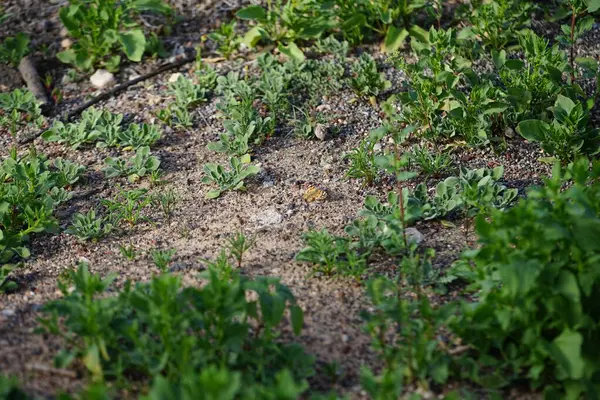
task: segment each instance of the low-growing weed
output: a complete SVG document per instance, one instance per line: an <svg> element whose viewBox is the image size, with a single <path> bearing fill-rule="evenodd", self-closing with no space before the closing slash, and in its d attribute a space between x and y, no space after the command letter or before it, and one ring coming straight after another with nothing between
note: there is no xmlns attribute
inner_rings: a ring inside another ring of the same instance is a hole
<svg viewBox="0 0 600 400"><path fill-rule="evenodd" d="M432 152L423 146L415 146L411 149L410 156L410 161L418 166L423 174L427 176L438 176L450 171L453 167L453 161L449 154L438 152Z"/></svg>
<svg viewBox="0 0 600 400"><path fill-rule="evenodd" d="M241 19L256 23L243 37L242 43L249 47L254 47L261 41L273 42L278 45L278 50L287 56L298 61L303 61L305 56L295 42L297 40L305 40L317 38L326 30L334 25L333 17L330 6L312 1L278 1L267 3L267 8L257 5L251 5L237 11L236 16Z"/></svg>
<svg viewBox="0 0 600 400"><path fill-rule="evenodd" d="M135 149L146 146L151 146L161 138L161 133L159 129L156 125L151 125L145 123L141 124L132 124L126 129L121 132L118 137L118 145L126 147L130 146Z"/></svg>
<svg viewBox="0 0 600 400"><path fill-rule="evenodd" d="M426 185L422 183L417 186L410 198L421 206L422 216L425 220L440 218L456 211L460 216L469 218L481 213L488 214L493 208L502 210L508 208L516 198L518 193L516 189L509 189L497 182L503 177L504 168L500 166L490 170L485 168L474 170L462 168L458 177L450 177L437 184L433 196L428 196Z"/></svg>
<svg viewBox="0 0 600 400"><path fill-rule="evenodd" d="M59 157L54 160L53 164L54 168L58 171L58 182L59 186L67 187L72 186L79 181L82 175L86 170L85 166L80 165L69 160L63 159Z"/></svg>
<svg viewBox="0 0 600 400"><path fill-rule="evenodd" d="M160 165L160 160L155 156L151 155L149 146L139 147L134 156L128 159L108 157L105 160L106 167L104 170L106 177L109 178L124 176L128 177L129 181L134 182L158 169Z"/></svg>
<svg viewBox="0 0 600 400"><path fill-rule="evenodd" d="M405 385L417 381L421 387L428 388L430 380L437 384L444 384L450 375L450 370L452 359L438 338L438 330L449 321L454 311L454 305L433 308L427 295L421 295L414 301L403 298L401 285L396 281L386 278L376 278L367 282L367 293L373 305L373 311L363 311L362 316L365 321L365 329L372 338L372 345L384 363L384 368L379 378L366 368L361 373L363 384L375 399L398 398ZM393 397L384 396L394 393Z"/></svg>
<svg viewBox="0 0 600 400"><path fill-rule="evenodd" d="M331 235L326 229L319 231L311 231L307 232L303 235L303 239L306 245L296 256L296 260L302 262L307 262L313 264L313 273L321 273L327 276L340 275L352 276L359 280L367 270L367 261L365 256L358 254L358 252L350 247L350 241L346 238Z"/></svg>
<svg viewBox="0 0 600 400"><path fill-rule="evenodd" d="M552 110L554 118L552 122L548 123L541 120L526 120L519 123L518 132L525 138L532 141L540 142L542 149L551 156L555 156L563 163L573 160L581 155L593 155L600 152L600 130L589 125L590 111L583 103L576 103L568 97L558 95L556 102Z"/></svg>
<svg viewBox="0 0 600 400"><path fill-rule="evenodd" d="M109 234L113 229L113 225L107 217L96 217L96 209L91 209L85 214L78 213L73 216L72 225L64 232L74 235L81 241L85 241L89 240L96 241Z"/></svg>
<svg viewBox="0 0 600 400"><path fill-rule="evenodd" d="M143 220L147 222L152 222L141 214L144 208L150 204L152 200L151 196L147 196L147 189L137 189L128 191L122 190L118 191L112 200L103 200L102 203L105 206L110 219L114 225L121 221L126 221L130 226L134 226L138 221Z"/></svg>
<svg viewBox="0 0 600 400"><path fill-rule="evenodd" d="M360 96L374 97L378 96L380 92L391 87L391 83L385 79L384 74L379 72L377 69L377 65L373 57L367 53L363 53L358 60L352 64L351 69L352 77L349 82L351 88Z"/></svg>
<svg viewBox="0 0 600 400"><path fill-rule="evenodd" d="M137 257L137 253L133 244L126 245L128 246L123 245L119 246L119 250L122 256L127 259L127 260L132 261Z"/></svg>
<svg viewBox="0 0 600 400"><path fill-rule="evenodd" d="M230 254L235 260L238 268L241 268L244 254L254 245L255 241L255 237L247 237L241 230L229 239L228 246Z"/></svg>
<svg viewBox="0 0 600 400"><path fill-rule="evenodd" d="M527 198L508 211L493 211L489 219L479 215L476 224L480 247L465 254L474 272L471 287L478 289L478 302L462 304L459 316L451 325L452 329L471 350L462 360L474 382L485 386L504 387L518 381L527 382L530 387L542 390L547 398L578 398L599 392L598 380L597 345L599 339L598 314L595 300L600 294L600 278L597 271L600 248L594 234L600 230L599 186L600 166L596 161L591 166L588 159L581 159L563 169L556 163L551 178L546 179L544 187L530 189ZM568 180L572 185L564 189Z"/></svg>
<svg viewBox="0 0 600 400"><path fill-rule="evenodd" d="M22 58L29 53L29 47L30 39L28 35L22 32L18 32L14 37L7 37L0 45L0 62L10 64L14 67L18 66Z"/></svg>
<svg viewBox="0 0 600 400"><path fill-rule="evenodd" d="M47 232L58 232L58 222L54 216L54 212L59 205L69 200L71 195L65 188L64 175L52 167L52 162L43 155L37 153L33 147L29 152L19 158L14 151L8 158L3 160L0 169L0 266L13 261L17 258L25 258L29 256L29 252L25 245L33 234Z"/></svg>
<svg viewBox="0 0 600 400"><path fill-rule="evenodd" d="M169 85L169 93L175 97L175 102L178 107L186 110L195 106L207 100L208 92L207 88L196 84L191 80L181 75L177 80Z"/></svg>
<svg viewBox="0 0 600 400"><path fill-rule="evenodd" d="M245 190L244 180L259 173L261 167L252 165L245 165L239 158L231 157L229 164L230 168L228 172L222 165L211 163L205 164L203 168L205 175L201 181L205 184L216 184L219 188L208 191L205 197L208 199L213 199L219 197L223 192L231 190Z"/></svg>
<svg viewBox="0 0 600 400"><path fill-rule="evenodd" d="M278 340L281 334L280 326L288 312L294 333L299 335L303 324L303 315L290 290L276 279L264 277L252 280L242 277L233 269L226 275L212 267L202 275L207 283L201 287L184 287L181 278L167 273L156 276L148 283L126 284L122 289L113 286L114 274L103 278L90 272L86 264L80 264L77 270L70 272L73 289L69 291L69 285L60 285L65 297L51 302L44 307L45 317L41 320L42 328L47 333L64 337L73 344L61 354L59 365L64 368L72 361L79 360L88 371L92 381L109 383L119 388L141 383L150 387L149 398L160 399L167 393L181 393L189 390L192 397L200 393L215 393L215 398L259 398L288 399L297 398L307 387L304 379L312 374L314 361L299 345Z"/></svg>
<svg viewBox="0 0 600 400"><path fill-rule="evenodd" d="M379 170L375 161L375 152L374 148L376 141L371 137L367 139L363 139L359 145L344 156L344 159L348 159L350 162L349 168L346 173L347 178L361 179L366 187L373 184L377 177Z"/></svg>
<svg viewBox="0 0 600 400"><path fill-rule="evenodd" d="M227 23L223 22L220 24L216 31L211 32L207 37L217 44L217 52L227 59L230 59L233 54L239 49L240 39L236 33L236 28L237 22L234 20Z"/></svg>
<svg viewBox="0 0 600 400"><path fill-rule="evenodd" d="M150 250L150 255L155 266L163 273L167 271L167 268L176 252L176 249L169 249L165 250L161 249Z"/></svg>
<svg viewBox="0 0 600 400"><path fill-rule="evenodd" d="M75 41L71 48L58 53L57 58L64 63L71 64L78 69L87 71L98 65L113 71L118 70L122 58L118 53L123 52L130 61L139 62L147 48L147 39L136 18L141 12L153 12L159 14L168 15L172 12L170 8L164 1L142 1L92 0L87 1L77 0L69 0L69 5L61 8L59 12L60 18L63 24Z"/></svg>
<svg viewBox="0 0 600 400"><path fill-rule="evenodd" d="M44 121L39 103L35 98L33 94L27 90L14 89L12 92L0 93L0 130L7 129L10 134L13 138L17 135L18 131L24 127L29 126L41 127Z"/></svg>
<svg viewBox="0 0 600 400"><path fill-rule="evenodd" d="M173 189L169 189L168 191L161 193L156 194L152 197L152 201L153 205L161 210L167 222L169 222L174 211L176 205L179 200L178 197Z"/></svg>
<svg viewBox="0 0 600 400"><path fill-rule="evenodd" d="M510 47L516 47L518 44L518 35L524 31L531 23L531 15L535 9L535 5L526 0L499 0L491 2L487 2L483 0L477 0L469 3L469 14L468 19L472 25L460 32L462 37L470 37L483 44L484 47L499 50Z"/></svg>

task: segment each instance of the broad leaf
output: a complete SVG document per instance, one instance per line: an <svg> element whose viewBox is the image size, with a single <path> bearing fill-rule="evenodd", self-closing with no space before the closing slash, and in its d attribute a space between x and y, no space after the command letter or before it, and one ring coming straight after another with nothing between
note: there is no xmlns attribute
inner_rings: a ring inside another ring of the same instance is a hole
<svg viewBox="0 0 600 400"><path fill-rule="evenodd" d="M391 53L399 49L403 44L409 33L406 29L402 28L402 29L397 28L394 26L390 26L388 30L387 34L382 45L382 51L387 53Z"/></svg>
<svg viewBox="0 0 600 400"><path fill-rule="evenodd" d="M236 16L241 19L248 20L255 20L262 21L266 20L267 12L263 7L256 5L252 5L241 9L236 12Z"/></svg>
<svg viewBox="0 0 600 400"><path fill-rule="evenodd" d="M123 49L129 60L136 62L141 61L146 45L146 40L143 31L140 29L135 29L128 32L123 33L119 34L120 41L123 46Z"/></svg>

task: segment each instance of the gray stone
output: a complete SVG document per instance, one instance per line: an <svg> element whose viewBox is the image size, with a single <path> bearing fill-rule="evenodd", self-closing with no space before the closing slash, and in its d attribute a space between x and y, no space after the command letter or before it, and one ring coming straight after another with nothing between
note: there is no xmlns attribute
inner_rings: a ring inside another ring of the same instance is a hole
<svg viewBox="0 0 600 400"><path fill-rule="evenodd" d="M114 85L116 82L114 75L108 71L103 69L99 69L90 77L90 81L92 85L100 89Z"/></svg>
<svg viewBox="0 0 600 400"><path fill-rule="evenodd" d="M415 228L411 227L405 229L405 231L407 238L408 242L412 243L419 244L423 241L423 237L422 233Z"/></svg>
<svg viewBox="0 0 600 400"><path fill-rule="evenodd" d="M250 220L258 226L261 227L276 225L280 224L283 220L283 217L273 206L262 211L261 212L250 217Z"/></svg>

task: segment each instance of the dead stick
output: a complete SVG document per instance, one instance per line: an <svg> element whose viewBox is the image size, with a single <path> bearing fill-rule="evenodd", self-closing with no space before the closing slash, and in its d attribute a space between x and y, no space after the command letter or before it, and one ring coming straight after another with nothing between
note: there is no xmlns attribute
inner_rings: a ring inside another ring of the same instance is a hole
<svg viewBox="0 0 600 400"><path fill-rule="evenodd" d="M172 69L180 67L196 59L195 55L186 57L171 63L166 64L153 71L126 82L100 94L92 99L77 107L63 117L57 119L64 123L68 122L79 115L85 110L101 101L105 100L126 89L131 86L160 74ZM48 129L43 129L35 134L19 142L19 144L26 144L31 142L44 133Z"/></svg>
<svg viewBox="0 0 600 400"><path fill-rule="evenodd" d="M56 375L66 377L72 379L78 378L76 372L64 369L60 369L47 366L43 364L34 363L32 364L27 364L26 367L29 371L45 373L56 376Z"/></svg>
<svg viewBox="0 0 600 400"><path fill-rule="evenodd" d="M21 59L18 69L29 90L41 104L42 108L47 109L51 104L48 98L46 90L42 84L41 79L33 62L30 57L26 56Z"/></svg>

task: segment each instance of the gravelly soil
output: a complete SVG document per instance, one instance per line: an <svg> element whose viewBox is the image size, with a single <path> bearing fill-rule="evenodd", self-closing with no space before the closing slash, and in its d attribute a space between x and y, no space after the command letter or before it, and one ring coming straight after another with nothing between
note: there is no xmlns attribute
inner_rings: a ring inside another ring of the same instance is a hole
<svg viewBox="0 0 600 400"><path fill-rule="evenodd" d="M301 234L309 229L325 227L331 232L339 233L356 215L368 193L384 198L389 189L386 185L365 189L357 182L344 178L348 166L342 155L356 146L366 134L381 123L379 111L364 100L352 101L354 95L345 89L325 102L331 107L332 123L342 132L323 141L307 141L283 134L270 139L254 153L263 170L259 177L249 182L247 193L228 193L216 200L205 200L206 186L201 183L203 163L225 160L205 147L207 143L216 139L222 125L215 115L215 99L194 111L195 127L186 131L164 130L163 138L154 148L162 163L166 185L151 189L156 192L173 189L180 199L170 222L158 210L148 209L147 216L156 224L143 223L95 243L81 243L68 234L37 236L31 244L32 258L14 275L20 286L19 292L0 296L0 372L16 375L31 394L51 395L62 389L76 392L83 384L82 377L63 377L40 372L34 365L50 365L61 344L58 340L33 333L41 305L59 296L56 281L60 274L85 258L94 273L118 272L118 282L149 280L157 271L146 253L156 247L178 249L171 270L183 276L188 284L197 284L196 274L205 267L201 260L216 256L228 237L241 229L256 237L256 243L244 261L243 273L250 276L267 275L280 277L294 292L305 312L306 326L299 340L318 360L318 365L337 360L343 366L344 376L333 388L354 398L363 398L357 376L361 364L378 365L367 336L362 332L359 311L367 307L363 289L352 280L309 277L310 267L294 262L294 256L302 246ZM458 165L473 168L504 165L506 186L523 189L550 172L548 166L536 161L541 155L539 148L518 138L507 139L507 150L499 155L489 150L457 149L452 156ZM64 228L73 213L97 206L100 200L112 197L117 189L116 181L105 181L101 172L103 161L112 151L85 148L76 151L37 139L36 148L52 157L61 156L88 166L87 182L75 188L75 198L58 212ZM144 82L99 106L114 112L123 112L135 121L156 122L153 113L170 102L165 93L167 74ZM35 7L6 1L5 9L28 17L28 22L13 17L0 30L0 37L19 30L39 33L33 44L47 43L54 52L60 39L55 6ZM438 268L446 268L473 237L466 238L459 221L454 228L444 227L438 222L416 224L417 229L425 236L422 246L435 248L437 254L435 263ZM86 80L75 83L60 83L66 68L57 66L52 73L65 96L64 108L81 103L91 90ZM299 182L315 182L328 188L329 196L326 202L305 203ZM175 34L191 43L209 28L190 22ZM0 69L0 89L19 87L18 74ZM152 70L159 62L151 60L143 65L125 68L118 78L123 82L131 74ZM590 36L591 40L582 44L581 55L597 54L599 33L596 29ZM119 254L119 246L132 243L139 255L135 261L128 261ZM281 222L263 225L256 221L266 213L280 215ZM332 389L331 382L322 376L312 382L316 389ZM391 273L395 266L383 260L376 270ZM5 156L8 138L0 138L0 156ZM140 187L121 180L121 187ZM389 68L388 77L398 79ZM181 5L194 8L194 2Z"/></svg>

